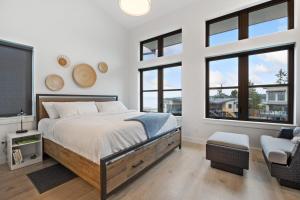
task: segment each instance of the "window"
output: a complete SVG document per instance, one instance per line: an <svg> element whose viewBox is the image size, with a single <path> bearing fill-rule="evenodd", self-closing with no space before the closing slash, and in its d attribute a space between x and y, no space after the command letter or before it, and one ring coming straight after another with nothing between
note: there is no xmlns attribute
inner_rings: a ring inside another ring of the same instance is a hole
<svg viewBox="0 0 300 200"><path fill-rule="evenodd" d="M183 46L182 43L182 33L178 33L164 38L163 41L163 56L176 55L181 53L182 51Z"/></svg>
<svg viewBox="0 0 300 200"><path fill-rule="evenodd" d="M158 71L156 68L155 70L147 71L146 70L143 74L143 95L144 111L147 112L158 112L158 101L157 103L158 95Z"/></svg>
<svg viewBox="0 0 300 200"><path fill-rule="evenodd" d="M174 55L180 54L182 51L183 46L182 45L182 30L178 30L176 31L152 38L148 40L140 42L140 59L141 61L145 61L154 59L158 57Z"/></svg>
<svg viewBox="0 0 300 200"><path fill-rule="evenodd" d="M181 69L180 65L175 67L171 67L163 69L163 81L162 79L163 85L163 112L167 113L171 113L175 115L181 115L182 106L181 89Z"/></svg>
<svg viewBox="0 0 300 200"><path fill-rule="evenodd" d="M158 57L158 44L157 40L149 42L143 44L142 49L143 47L143 59L146 60L151 60L157 57Z"/></svg>
<svg viewBox="0 0 300 200"><path fill-rule="evenodd" d="M294 28L294 0L274 0L233 13L220 17L210 20L206 22L206 46L213 46L225 44L238 41L239 40L265 35L288 30Z"/></svg>
<svg viewBox="0 0 300 200"><path fill-rule="evenodd" d="M267 100L270 101L275 101L276 99L276 92L272 91L268 91L266 92L267 94L267 98L268 96Z"/></svg>
<svg viewBox="0 0 300 200"><path fill-rule="evenodd" d="M288 102L283 102L278 99L278 94L283 91L288 91L288 79L289 75L288 64L289 60L288 58L289 50L280 50L278 51L269 52L254 54L249 56L249 117L253 119L265 119L277 121L288 121L288 114L287 112ZM265 94L266 98L264 99Z"/></svg>
<svg viewBox="0 0 300 200"><path fill-rule="evenodd" d="M238 111L239 110L235 109L231 111L229 107L226 107L226 104L238 104L238 60L239 59L236 57L231 58L215 60L210 61L209 66L210 67L209 72L209 117L216 118L238 118Z"/></svg>
<svg viewBox="0 0 300 200"><path fill-rule="evenodd" d="M281 91L279 92L278 93L278 101L285 101L285 96L286 92L285 91Z"/></svg>
<svg viewBox="0 0 300 200"><path fill-rule="evenodd" d="M233 42L238 41L239 37L238 36L238 17L233 17L228 19L227 19L213 23L210 23L209 26L208 31L209 29L209 46L213 46L220 45Z"/></svg>
<svg viewBox="0 0 300 200"><path fill-rule="evenodd" d="M294 45L285 46L272 48L231 55L216 57L207 59L207 97L206 116L209 118L235 119L240 120L261 121L270 122L293 123L293 118L294 68ZM228 106L230 105L239 105L237 106Z"/></svg>
<svg viewBox="0 0 300 200"><path fill-rule="evenodd" d="M140 110L143 112L160 112L171 113L174 115L180 116L182 112L181 84L181 63L177 63L168 65L150 68L140 69L140 87L141 91L140 98L141 106Z"/></svg>
<svg viewBox="0 0 300 200"><path fill-rule="evenodd" d="M276 5L254 11L249 13L249 38L252 38L258 36L265 35L282 31L284 31L288 30L288 5L287 1Z"/></svg>
<svg viewBox="0 0 300 200"><path fill-rule="evenodd" d="M33 48L27 46L10 43L8 42L0 41L0 86L1 90L0 101L0 116L3 117L15 116L20 112L21 108L26 114L31 115L32 113L32 52Z"/></svg>

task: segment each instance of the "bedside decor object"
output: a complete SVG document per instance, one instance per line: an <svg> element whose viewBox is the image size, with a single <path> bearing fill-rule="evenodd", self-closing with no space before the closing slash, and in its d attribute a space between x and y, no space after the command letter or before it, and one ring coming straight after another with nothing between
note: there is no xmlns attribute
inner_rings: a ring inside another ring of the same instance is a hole
<svg viewBox="0 0 300 200"><path fill-rule="evenodd" d="M77 85L83 88L87 88L92 87L95 83L97 78L95 70L88 64L82 63L84 64L79 64L74 67L73 74L73 79Z"/></svg>
<svg viewBox="0 0 300 200"><path fill-rule="evenodd" d="M107 63L103 62L101 62L98 64L98 68L101 73L107 73L108 69L108 67Z"/></svg>
<svg viewBox="0 0 300 200"><path fill-rule="evenodd" d="M66 68L70 66L70 59L66 56L64 55L60 55L57 57L57 61L60 66Z"/></svg>
<svg viewBox="0 0 300 200"><path fill-rule="evenodd" d="M21 127L21 129L16 131L17 134L24 133L28 132L28 130L24 130L23 127L23 117L25 114L22 109L21 109L20 113L16 116L19 116L20 117Z"/></svg>
<svg viewBox="0 0 300 200"><path fill-rule="evenodd" d="M7 155L9 168L12 170L18 169L23 167L37 163L42 162L42 137L40 133L36 130L29 130L28 132L20 134L14 133L8 133L7 138Z"/></svg>
<svg viewBox="0 0 300 200"><path fill-rule="evenodd" d="M64 86L64 81L62 77L61 76L54 74L50 74L52 75L48 75L45 80L45 84L48 89L52 91L57 91L61 90Z"/></svg>

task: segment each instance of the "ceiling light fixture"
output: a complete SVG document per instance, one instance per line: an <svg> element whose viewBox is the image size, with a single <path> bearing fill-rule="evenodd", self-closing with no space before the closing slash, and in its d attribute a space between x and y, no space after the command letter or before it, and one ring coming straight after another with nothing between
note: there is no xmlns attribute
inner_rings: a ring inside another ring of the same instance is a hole
<svg viewBox="0 0 300 200"><path fill-rule="evenodd" d="M123 12L124 12L129 15L134 16L141 16L146 14L150 11L151 7L151 0L119 0L119 5Z"/></svg>

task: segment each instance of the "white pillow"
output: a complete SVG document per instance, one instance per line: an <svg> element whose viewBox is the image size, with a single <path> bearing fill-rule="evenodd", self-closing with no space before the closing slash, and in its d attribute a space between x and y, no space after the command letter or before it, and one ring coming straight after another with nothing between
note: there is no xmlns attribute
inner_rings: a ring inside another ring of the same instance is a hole
<svg viewBox="0 0 300 200"><path fill-rule="evenodd" d="M55 119L59 118L59 114L56 109L54 105L54 102L42 102L43 105L50 119Z"/></svg>
<svg viewBox="0 0 300 200"><path fill-rule="evenodd" d="M83 115L81 114L85 114L98 113L98 110L96 105L95 102L77 102L77 104L78 114Z"/></svg>
<svg viewBox="0 0 300 200"><path fill-rule="evenodd" d="M106 102L96 102L97 107L99 112L123 112L128 110L122 102L118 101L110 101Z"/></svg>
<svg viewBox="0 0 300 200"><path fill-rule="evenodd" d="M293 143L295 144L299 144L300 142L300 136L294 136L292 140Z"/></svg>
<svg viewBox="0 0 300 200"><path fill-rule="evenodd" d="M296 127L293 132L293 136L300 136L300 127Z"/></svg>
<svg viewBox="0 0 300 200"><path fill-rule="evenodd" d="M78 105L77 102L56 102L58 103L54 103L54 105L61 118L69 117L78 115L79 114L78 111L78 107L77 109Z"/></svg>

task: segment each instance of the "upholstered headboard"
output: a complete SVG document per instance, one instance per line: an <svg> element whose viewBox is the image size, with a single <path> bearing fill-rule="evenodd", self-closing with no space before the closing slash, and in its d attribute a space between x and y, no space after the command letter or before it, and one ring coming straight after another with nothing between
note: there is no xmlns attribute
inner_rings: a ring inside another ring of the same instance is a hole
<svg viewBox="0 0 300 200"><path fill-rule="evenodd" d="M46 118L48 118L48 115L42 103L45 102L67 102L86 101L104 102L107 101L116 101L118 100L118 96L112 95L70 95L42 94L37 94L36 97L36 120L37 124L41 119Z"/></svg>

